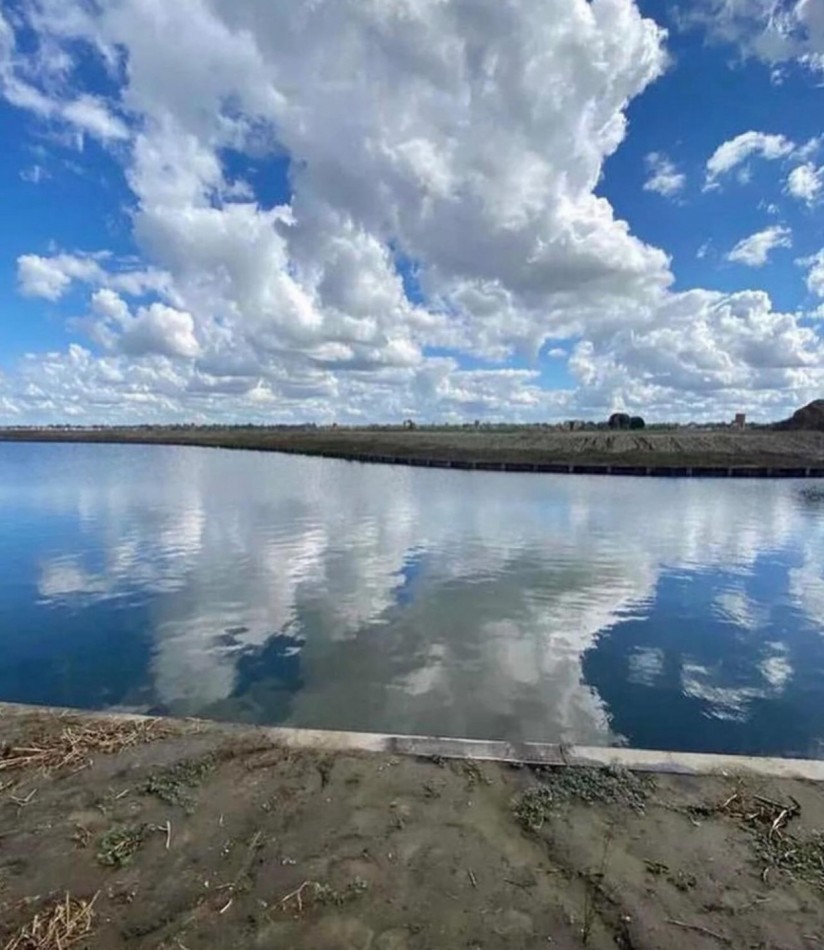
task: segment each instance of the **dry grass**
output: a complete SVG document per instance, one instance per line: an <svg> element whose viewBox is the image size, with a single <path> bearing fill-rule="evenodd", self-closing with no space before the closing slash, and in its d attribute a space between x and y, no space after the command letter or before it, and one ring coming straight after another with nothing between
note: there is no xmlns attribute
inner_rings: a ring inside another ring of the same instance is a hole
<svg viewBox="0 0 824 950"><path fill-rule="evenodd" d="M824 462L824 433L812 431L737 430L605 431L562 432L537 426L515 426L490 428L426 427L406 431L398 427L315 429L265 427L115 428L100 430L0 430L0 440L29 441L154 443L288 451L312 454L387 456L408 460L417 458L496 462L614 464L668 466L818 466Z"/></svg>
<svg viewBox="0 0 824 950"><path fill-rule="evenodd" d="M67 725L59 732L41 734L18 746L10 744L0 748L0 772L37 768L47 771L62 769L80 769L87 766L93 754L113 754L130 747L157 739L169 734L171 730L169 724L157 719L136 721L104 720L88 723Z"/></svg>
<svg viewBox="0 0 824 950"><path fill-rule="evenodd" d="M788 824L801 815L801 806L795 798L788 796L789 802L782 802L750 792L742 785L721 803L701 809L708 815L714 812L726 814L742 823L751 832L754 851L762 865L762 880L767 881L771 870L778 869L824 890L824 832L818 830L795 834L789 831Z"/></svg>
<svg viewBox="0 0 824 950"><path fill-rule="evenodd" d="M790 820L800 814L801 808L796 799L791 799L789 803L782 803L749 791L741 784L734 793L717 806L717 810L737 818L745 823L767 829L770 836L780 833Z"/></svg>
<svg viewBox="0 0 824 950"><path fill-rule="evenodd" d="M65 950L89 935L93 930L94 916L93 908L97 895L90 900L74 898L67 893L64 898L56 901L38 913L14 935L4 946L4 950Z"/></svg>

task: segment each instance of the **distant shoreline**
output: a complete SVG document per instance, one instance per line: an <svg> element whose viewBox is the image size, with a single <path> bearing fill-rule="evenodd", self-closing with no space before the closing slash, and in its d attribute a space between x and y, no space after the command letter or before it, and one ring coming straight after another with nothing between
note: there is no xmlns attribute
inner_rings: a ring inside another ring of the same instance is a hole
<svg viewBox="0 0 824 950"><path fill-rule="evenodd" d="M279 452L374 463L411 465L421 467L565 474L682 477L824 478L824 433L815 431L778 431L766 428L738 430L691 429L624 431L599 430L565 431L537 426L483 428L441 427L406 429L399 427L363 428L331 427L155 427L0 429L0 441L161 444Z"/></svg>

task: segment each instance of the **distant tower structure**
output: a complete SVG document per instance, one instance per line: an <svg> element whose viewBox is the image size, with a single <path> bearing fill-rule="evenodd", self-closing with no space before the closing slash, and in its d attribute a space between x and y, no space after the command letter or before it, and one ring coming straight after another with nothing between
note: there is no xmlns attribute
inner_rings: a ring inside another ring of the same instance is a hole
<svg viewBox="0 0 824 950"><path fill-rule="evenodd" d="M736 413L733 424L735 428L740 429L744 429L746 421L746 413Z"/></svg>

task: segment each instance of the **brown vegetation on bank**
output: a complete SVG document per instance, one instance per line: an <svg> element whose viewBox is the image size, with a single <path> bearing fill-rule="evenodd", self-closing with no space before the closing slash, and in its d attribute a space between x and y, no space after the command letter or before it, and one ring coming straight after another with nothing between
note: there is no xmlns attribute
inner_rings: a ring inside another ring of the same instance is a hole
<svg viewBox="0 0 824 950"><path fill-rule="evenodd" d="M824 400L820 399L812 402L799 409L789 418L775 424L775 429L779 431L811 431L824 432Z"/></svg>
<svg viewBox="0 0 824 950"><path fill-rule="evenodd" d="M322 427L201 427L187 426L80 429L0 429L0 440L30 441L152 443L279 451L380 461L453 463L473 465L552 465L687 468L824 468L824 431L775 431L769 428L733 429L689 429L622 431L597 430L565 431L543 426L449 427Z"/></svg>

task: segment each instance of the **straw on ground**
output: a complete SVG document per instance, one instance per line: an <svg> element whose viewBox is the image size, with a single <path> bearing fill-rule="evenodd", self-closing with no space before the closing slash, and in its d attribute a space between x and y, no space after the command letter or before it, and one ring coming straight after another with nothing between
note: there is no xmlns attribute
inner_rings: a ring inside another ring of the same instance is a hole
<svg viewBox="0 0 824 950"><path fill-rule="evenodd" d="M92 932L94 921L94 904L98 895L96 894L90 900L75 898L66 892L65 897L54 902L38 913L17 931L4 946L3 950L66 950L86 937Z"/></svg>
<svg viewBox="0 0 824 950"><path fill-rule="evenodd" d="M22 746L8 745L0 748L0 772L36 768L40 768L48 771L67 768L78 769L85 767L93 754L113 754L125 748L156 739L168 733L170 726L158 719L127 721L106 720L84 724L72 724L55 733L44 733Z"/></svg>

